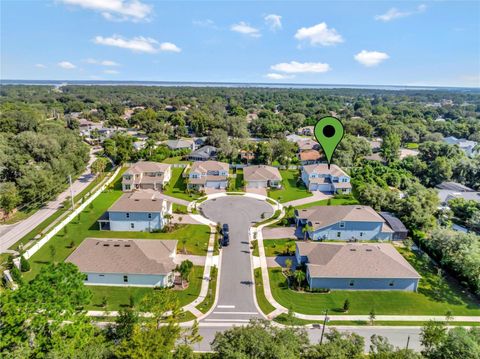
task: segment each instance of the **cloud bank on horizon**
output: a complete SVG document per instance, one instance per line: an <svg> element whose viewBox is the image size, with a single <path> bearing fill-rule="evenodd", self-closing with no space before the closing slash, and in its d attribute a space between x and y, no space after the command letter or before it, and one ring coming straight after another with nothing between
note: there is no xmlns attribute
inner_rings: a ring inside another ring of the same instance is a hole
<svg viewBox="0 0 480 359"><path fill-rule="evenodd" d="M226 3L190 2L188 7L176 4L142 0L53 0L49 3L35 2L27 7L23 2L5 4L4 13L9 15L6 19L3 33L7 39L2 54L2 77L43 79L68 76L72 79L100 78L104 75L116 75L118 79L137 80L261 82L265 79L277 82L367 84L408 84L480 86L480 78L478 69L480 48L480 3L427 2L417 3L358 3L348 6L336 2L309 3L288 2L260 4L233 2ZM55 46L48 56L35 49L35 28L42 28ZM22 47L31 53L18 62ZM14 16L20 12L39 16ZM53 16L58 21L57 27L49 21ZM452 20L450 25L445 19L446 14Z"/></svg>

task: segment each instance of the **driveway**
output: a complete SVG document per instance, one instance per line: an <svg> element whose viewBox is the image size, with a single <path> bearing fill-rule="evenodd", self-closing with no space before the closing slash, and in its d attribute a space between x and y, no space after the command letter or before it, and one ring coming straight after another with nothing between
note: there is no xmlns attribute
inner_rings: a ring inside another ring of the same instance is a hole
<svg viewBox="0 0 480 359"><path fill-rule="evenodd" d="M294 226L290 227L264 227L262 231L263 239L278 239L289 238L293 239L298 238L302 238L301 230Z"/></svg>
<svg viewBox="0 0 480 359"><path fill-rule="evenodd" d="M314 191L312 192L312 196L299 199L284 203L283 204L284 207L292 206L294 207L306 204L313 202L315 202L333 197L334 196L330 193L326 193L318 191Z"/></svg>
<svg viewBox="0 0 480 359"><path fill-rule="evenodd" d="M218 301L216 306L210 315L201 321L207 323L234 323L241 324L248 323L249 319L255 317L261 317L254 303L254 285L250 252L248 231L253 222L260 221L263 212L267 217L273 215L273 208L265 201L241 196L225 196L203 202L200 207L204 216L215 222L228 223L230 231L230 244L222 249Z"/></svg>
<svg viewBox="0 0 480 359"><path fill-rule="evenodd" d="M267 190L264 188L245 188L246 192L248 193L259 194L257 195L267 196Z"/></svg>
<svg viewBox="0 0 480 359"><path fill-rule="evenodd" d="M200 266L204 266L205 264L206 257L205 256L191 255L180 254L176 254L174 261L175 264L180 264L185 260L189 260L195 265Z"/></svg>
<svg viewBox="0 0 480 359"><path fill-rule="evenodd" d="M172 219L172 223L187 224L201 224L203 223L199 222L193 218L188 214L174 214L176 213L172 214L173 218ZM181 217L181 221L180 219Z"/></svg>

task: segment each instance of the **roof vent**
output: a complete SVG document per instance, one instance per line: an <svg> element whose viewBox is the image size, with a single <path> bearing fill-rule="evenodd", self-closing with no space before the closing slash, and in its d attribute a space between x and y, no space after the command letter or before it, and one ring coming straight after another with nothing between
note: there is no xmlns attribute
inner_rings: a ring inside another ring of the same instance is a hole
<svg viewBox="0 0 480 359"><path fill-rule="evenodd" d="M114 244L114 247L120 247L120 245L118 244Z"/></svg>
<svg viewBox="0 0 480 359"><path fill-rule="evenodd" d="M103 244L104 247L109 247L109 244Z"/></svg>
<svg viewBox="0 0 480 359"><path fill-rule="evenodd" d="M125 244L125 247L131 247L131 245L129 244Z"/></svg>
<svg viewBox="0 0 480 359"><path fill-rule="evenodd" d="M134 201L139 201L139 199L134 199Z"/></svg>
<svg viewBox="0 0 480 359"><path fill-rule="evenodd" d="M372 249L366 249L367 252L372 252Z"/></svg>
<svg viewBox="0 0 480 359"><path fill-rule="evenodd" d="M355 248L351 248L350 251L356 251L356 249Z"/></svg>

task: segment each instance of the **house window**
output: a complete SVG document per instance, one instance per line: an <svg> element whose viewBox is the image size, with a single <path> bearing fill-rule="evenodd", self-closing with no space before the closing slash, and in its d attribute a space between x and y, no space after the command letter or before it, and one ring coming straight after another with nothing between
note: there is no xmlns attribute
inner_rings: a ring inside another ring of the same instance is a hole
<svg viewBox="0 0 480 359"><path fill-rule="evenodd" d="M130 218L130 212L129 214L127 211L126 216L127 219Z"/></svg>
<svg viewBox="0 0 480 359"><path fill-rule="evenodd" d="M340 238L341 236L341 232L337 232L337 238Z"/></svg>
<svg viewBox="0 0 480 359"><path fill-rule="evenodd" d="M130 228L133 229L135 228L134 223L130 223Z"/></svg>
<svg viewBox="0 0 480 359"><path fill-rule="evenodd" d="M88 281L88 274L85 274L84 277L84 281Z"/></svg>
<svg viewBox="0 0 480 359"><path fill-rule="evenodd" d="M148 213L148 219L152 219L152 214L150 213Z"/></svg>
<svg viewBox="0 0 480 359"><path fill-rule="evenodd" d="M389 284L390 287L393 287L394 285L394 281L391 281Z"/></svg>
<svg viewBox="0 0 480 359"><path fill-rule="evenodd" d="M345 222L340 222L339 224L340 228L345 228Z"/></svg>
<svg viewBox="0 0 480 359"><path fill-rule="evenodd" d="M360 232L359 236L360 234L360 237L363 237L363 232Z"/></svg>
<svg viewBox="0 0 480 359"><path fill-rule="evenodd" d="M125 275L123 277L123 282L128 283L128 277L129 276Z"/></svg>
<svg viewBox="0 0 480 359"><path fill-rule="evenodd" d="M126 190L130 190L131 188L131 186L130 185L126 185L125 188Z"/></svg>
<svg viewBox="0 0 480 359"><path fill-rule="evenodd" d="M99 274L100 277L104 277L104 274Z"/></svg>
<svg viewBox="0 0 480 359"><path fill-rule="evenodd" d="M352 279L349 284L349 286L353 287L354 286L354 282Z"/></svg>

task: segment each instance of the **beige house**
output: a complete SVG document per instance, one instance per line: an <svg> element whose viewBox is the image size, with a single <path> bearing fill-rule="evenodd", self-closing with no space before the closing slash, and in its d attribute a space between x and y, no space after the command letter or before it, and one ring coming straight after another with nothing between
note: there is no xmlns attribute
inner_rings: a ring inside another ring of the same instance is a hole
<svg viewBox="0 0 480 359"><path fill-rule="evenodd" d="M131 166L123 175L122 180L122 191L127 192L139 189L147 189L160 190L171 180L171 165L167 164L147 161L140 161Z"/></svg>
<svg viewBox="0 0 480 359"><path fill-rule="evenodd" d="M193 163L190 169L187 188L198 191L202 191L206 188L220 189L224 189L228 186L229 164L217 161L199 161Z"/></svg>
<svg viewBox="0 0 480 359"><path fill-rule="evenodd" d="M335 193L350 193L352 187L350 181L350 177L339 166L332 164L329 169L328 164L321 163L323 164L316 164L306 165L302 167L301 177L309 191L317 191Z"/></svg>
<svg viewBox="0 0 480 359"><path fill-rule="evenodd" d="M281 188L281 184L282 178L278 169L275 167L264 165L257 165L251 166L244 167L243 171L244 175L244 180L246 184L246 188Z"/></svg>
<svg viewBox="0 0 480 359"><path fill-rule="evenodd" d="M175 264L174 260L176 256L177 240L137 240L115 239L86 238L79 246L65 261L75 264L85 276L84 283L88 285L123 286L148 287L168 287L173 285Z"/></svg>

